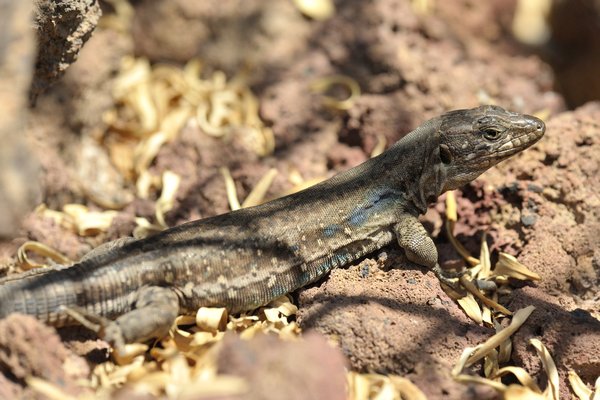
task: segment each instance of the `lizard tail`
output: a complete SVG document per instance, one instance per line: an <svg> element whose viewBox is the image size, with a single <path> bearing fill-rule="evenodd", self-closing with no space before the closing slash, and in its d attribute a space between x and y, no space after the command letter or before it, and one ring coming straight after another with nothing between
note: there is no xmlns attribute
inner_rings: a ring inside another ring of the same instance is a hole
<svg viewBox="0 0 600 400"><path fill-rule="evenodd" d="M9 280L4 280L0 286L0 319L12 313L19 313L33 316L47 323L57 326L65 325L69 318L61 310L62 305L76 305L76 291L72 290L73 283L63 277L61 273L55 274L39 273L32 274L20 275L19 279Z"/></svg>

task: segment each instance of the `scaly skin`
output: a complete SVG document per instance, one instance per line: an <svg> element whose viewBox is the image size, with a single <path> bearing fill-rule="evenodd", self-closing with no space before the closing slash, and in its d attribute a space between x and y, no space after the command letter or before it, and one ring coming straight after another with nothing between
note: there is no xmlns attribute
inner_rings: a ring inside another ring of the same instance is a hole
<svg viewBox="0 0 600 400"><path fill-rule="evenodd" d="M474 179L490 167L537 142L544 135L545 125L535 117L508 112L496 106L484 106L474 109L453 111L427 122L406 136L381 155L304 191L258 206L184 224L142 240L123 240L95 250L73 267L50 268L0 281L0 318L14 312L29 314L58 327L74 322L67 310L74 310L87 317L97 316L115 321L104 322L103 336L116 347L165 334L179 313L192 312L202 306L225 306L232 312L252 309L321 278L331 269L354 261L397 240L411 261L432 268L440 275L437 251L433 242L417 219L442 192L457 188Z"/></svg>

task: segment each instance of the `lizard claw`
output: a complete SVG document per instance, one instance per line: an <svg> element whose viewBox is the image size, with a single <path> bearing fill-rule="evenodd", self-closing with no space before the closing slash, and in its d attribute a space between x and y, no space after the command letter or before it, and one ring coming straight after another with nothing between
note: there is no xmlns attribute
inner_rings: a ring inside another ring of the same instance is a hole
<svg viewBox="0 0 600 400"><path fill-rule="evenodd" d="M440 282L449 287L453 290L458 293L463 293L464 291L461 285L460 280L461 276L462 277L469 272L466 270L455 272L444 270L437 263L432 269L436 276L440 281ZM489 281L483 280L475 279L471 282L480 290L489 291L497 289L497 285L493 281Z"/></svg>
<svg viewBox="0 0 600 400"><path fill-rule="evenodd" d="M99 335L113 347L114 354L117 358L121 357L126 354L125 346L126 344L123 334L122 330L116 322L110 320L110 323L104 326L99 334Z"/></svg>
<svg viewBox="0 0 600 400"><path fill-rule="evenodd" d="M464 295L465 291L462 287L460 283L459 278L466 273L466 271L456 272L452 272L444 270L436 263L432 270L442 285L446 286L460 296Z"/></svg>
<svg viewBox="0 0 600 400"><path fill-rule="evenodd" d="M436 263L432 270L440 281L446 284L451 284L454 282L453 279L457 279L464 275L467 271L466 270L455 272L442 269L438 263Z"/></svg>

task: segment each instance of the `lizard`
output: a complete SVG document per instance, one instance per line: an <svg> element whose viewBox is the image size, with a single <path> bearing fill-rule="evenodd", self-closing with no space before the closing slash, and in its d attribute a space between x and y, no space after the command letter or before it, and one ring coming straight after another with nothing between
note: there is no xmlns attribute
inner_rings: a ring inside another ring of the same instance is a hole
<svg viewBox="0 0 600 400"><path fill-rule="evenodd" d="M68 310L81 310L82 314L102 318L101 336L117 350L127 343L143 341L167 334L177 315L195 312L200 306L225 307L232 313L251 310L318 280L334 268L348 264L396 241L404 250L409 261L432 269L443 283L449 281L449 275L439 267L437 248L418 218L443 193L463 186L497 163L531 146L544 135L546 125L538 118L505 110L497 106L481 106L476 108L451 111L426 122L405 136L380 155L305 190L256 206L182 224L143 239L121 239L95 249L72 266L58 265L11 276L0 281L0 319L14 312L32 315L53 326L59 327L83 322Z"/></svg>

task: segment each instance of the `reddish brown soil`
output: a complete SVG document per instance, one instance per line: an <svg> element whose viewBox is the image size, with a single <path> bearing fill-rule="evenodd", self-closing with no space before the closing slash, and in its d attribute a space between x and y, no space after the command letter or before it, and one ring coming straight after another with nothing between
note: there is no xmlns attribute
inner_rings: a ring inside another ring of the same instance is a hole
<svg viewBox="0 0 600 400"><path fill-rule="evenodd" d="M566 113L563 98L553 90L554 78L548 65L516 44L508 33L514 5L511 0L435 2L435 9L427 15L418 14L407 0L337 1L337 11L331 19L317 23L300 15L290 2L253 0L208 2L144 0L136 2L132 36L105 29L96 31L62 79L30 111L27 136L43 170L41 188L44 203L55 210L72 201L100 208L86 199L78 180L86 159L80 156L89 138L99 138L106 129L101 115L111 106L110 89L122 55L133 53L158 61L184 62L195 55L203 60L207 73L218 68L232 74L244 67L260 103L261 118L274 129L276 153L261 159L236 141L225 145L189 125L175 141L162 148L151 168L156 173L169 169L183 177L175 208L166 219L171 225L228 211L223 181L217 167L229 166L242 199L271 166L280 171L268 195L274 196L291 187L287 172L297 169L305 179L329 176L366 160L382 135L391 144L426 119L451 109L494 103L519 112L550 114L546 136L536 147L485 174L458 195L459 221L455 232L468 249L477 255L482 232L487 232L491 249L509 251L544 278L540 283L519 289L500 301L513 310L533 303L538 308L514 339L514 361L543 379L538 359L527 343L532 336L541 339L556 359L561 379L561 393L567 399L566 369L575 369L589 385L600 375L599 283L600 259L600 177L600 105L596 102ZM484 388L457 385L448 374L463 348L480 343L493 333L467 319L455 304L441 291L432 274L408 264L399 250L391 245L384 269L371 257L354 266L332 272L328 278L299 294L299 321L305 329L316 329L337 343L353 369L406 375L432 398L491 398L495 394ZM74 353L64 348L52 330L31 319L14 317L0 323L0 386L7 396L21 393L24 376L30 374L59 383L68 391L77 377L65 374L61 366ZM75 259L104 241L131 234L134 216L154 217L154 201L137 199L121 210L109 232L84 239L33 213L24 219L18 239L0 244L0 263L12 258L17 244L27 239L40 240ZM322 105L321 97L310 90L310 81L331 74L345 74L357 80L363 93L347 112L333 112ZM303 345L282 344L282 354L303 358L296 368L319 371L328 355L336 359L340 354L323 346L322 340L311 336ZM441 232L442 200L423 218L435 237L443 263L461 262ZM253 355L256 349L276 346L267 339L246 345L230 340L230 349ZM115 176L115 168L98 156L92 165L109 176ZM327 364L336 380L343 371L341 360ZM122 183L102 190L134 193L129 184ZM306 370L298 374L312 388L318 377ZM240 360L236 374L250 374ZM90 348L72 345L76 352L89 354ZM261 362L272 361L270 352Z"/></svg>

